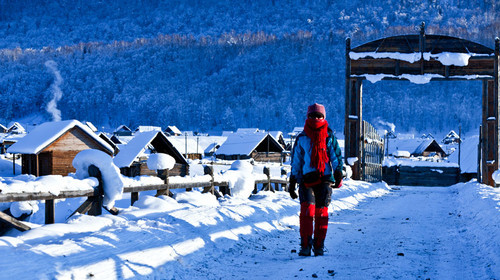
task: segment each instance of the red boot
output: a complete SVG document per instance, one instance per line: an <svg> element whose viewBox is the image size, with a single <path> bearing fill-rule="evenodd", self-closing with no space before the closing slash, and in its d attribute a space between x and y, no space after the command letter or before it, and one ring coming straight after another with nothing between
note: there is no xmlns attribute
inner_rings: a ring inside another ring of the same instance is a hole
<svg viewBox="0 0 500 280"><path fill-rule="evenodd" d="M313 227L313 223L315 212L315 205L305 202L301 204L301 210L299 218L300 218L300 227L301 245L301 249L299 253L300 256L310 256L311 254L312 243Z"/></svg>
<svg viewBox="0 0 500 280"><path fill-rule="evenodd" d="M325 241L328 225L328 207L315 208L315 219L314 242L314 252L315 256L320 256L324 254L324 239Z"/></svg>

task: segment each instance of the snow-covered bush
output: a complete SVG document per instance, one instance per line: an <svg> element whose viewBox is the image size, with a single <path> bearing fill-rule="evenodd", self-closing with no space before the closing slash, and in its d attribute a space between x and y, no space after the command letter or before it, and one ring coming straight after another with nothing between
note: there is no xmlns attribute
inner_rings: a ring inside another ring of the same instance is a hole
<svg viewBox="0 0 500 280"><path fill-rule="evenodd" d="M231 192L231 196L236 197L244 198L248 198L251 194L254 189L255 184L255 180L252 174L253 166L247 161L238 160L233 162L230 169L226 171L223 175L228 181Z"/></svg>

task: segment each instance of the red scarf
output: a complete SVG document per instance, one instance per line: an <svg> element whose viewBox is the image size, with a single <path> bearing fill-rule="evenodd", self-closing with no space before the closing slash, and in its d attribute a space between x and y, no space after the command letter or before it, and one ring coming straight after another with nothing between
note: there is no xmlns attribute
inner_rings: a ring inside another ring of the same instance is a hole
<svg viewBox="0 0 500 280"><path fill-rule="evenodd" d="M311 166L319 171L322 177L324 175L325 165L329 160L327 152L326 139L328 136L328 122L324 119L319 119L307 118L304 128L304 131L311 140Z"/></svg>

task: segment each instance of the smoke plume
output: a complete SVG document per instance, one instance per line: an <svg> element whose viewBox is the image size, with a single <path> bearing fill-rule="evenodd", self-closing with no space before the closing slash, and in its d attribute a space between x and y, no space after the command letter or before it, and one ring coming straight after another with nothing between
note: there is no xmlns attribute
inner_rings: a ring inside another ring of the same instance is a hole
<svg viewBox="0 0 500 280"><path fill-rule="evenodd" d="M52 100L48 103L46 108L47 112L51 114L54 121L61 121L61 111L57 107L57 102L61 99L63 94L60 88L60 86L63 82L61 75L57 68L57 63L52 60L45 61L45 65L50 72L54 75L54 80L51 86L50 85L50 90L52 94Z"/></svg>

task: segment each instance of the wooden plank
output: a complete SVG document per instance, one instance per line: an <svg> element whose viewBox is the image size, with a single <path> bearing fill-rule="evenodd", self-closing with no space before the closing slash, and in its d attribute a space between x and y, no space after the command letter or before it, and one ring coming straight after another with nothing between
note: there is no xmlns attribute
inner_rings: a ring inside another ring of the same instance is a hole
<svg viewBox="0 0 500 280"><path fill-rule="evenodd" d="M18 230L23 232L31 229L30 227L14 218L0 211L0 220L5 223L17 229Z"/></svg>
<svg viewBox="0 0 500 280"><path fill-rule="evenodd" d="M77 208L68 218L68 219L77 213L83 214L87 213L90 209L92 204L92 202L91 198L88 198L88 199L84 201L84 203Z"/></svg>
<svg viewBox="0 0 500 280"><path fill-rule="evenodd" d="M69 191L67 190L65 191L61 191L59 194L55 195L51 193L40 192L28 193L12 193L0 194L0 202L28 201L33 200L47 200L56 199L71 198L89 196L94 196L94 190L73 190Z"/></svg>

